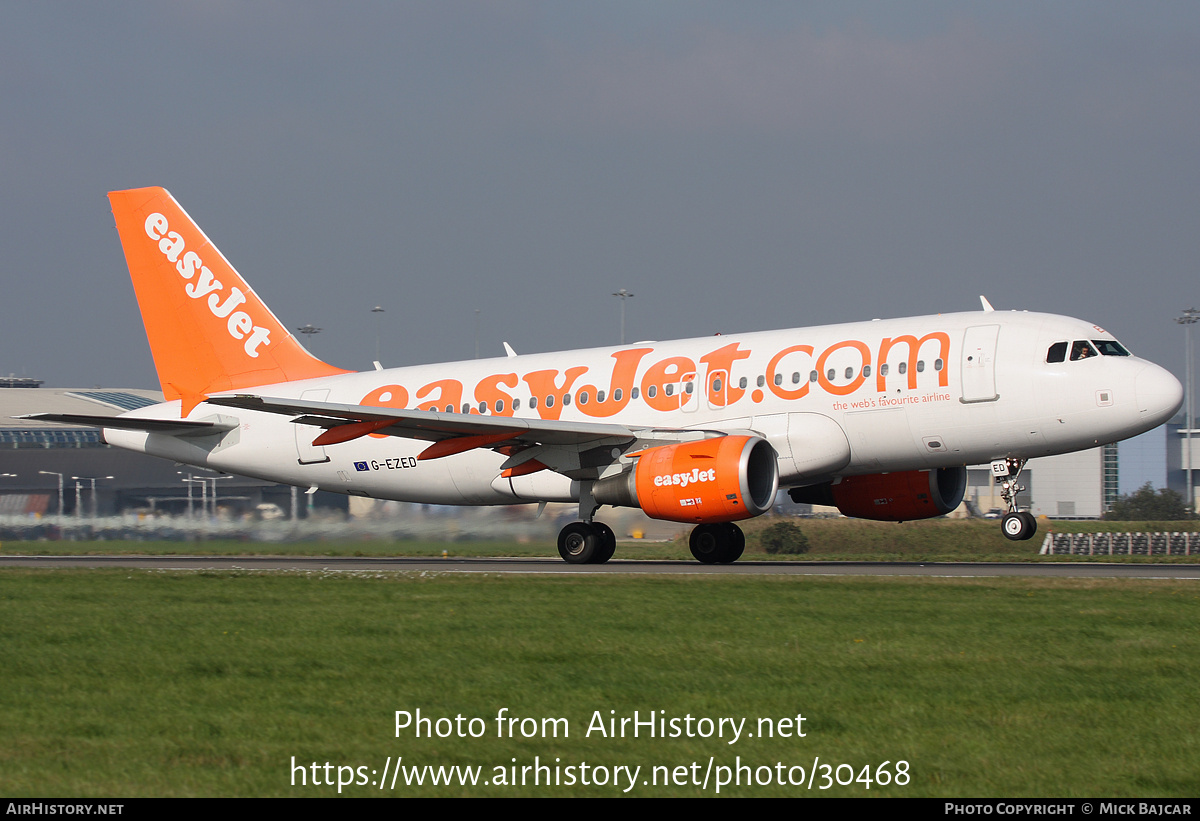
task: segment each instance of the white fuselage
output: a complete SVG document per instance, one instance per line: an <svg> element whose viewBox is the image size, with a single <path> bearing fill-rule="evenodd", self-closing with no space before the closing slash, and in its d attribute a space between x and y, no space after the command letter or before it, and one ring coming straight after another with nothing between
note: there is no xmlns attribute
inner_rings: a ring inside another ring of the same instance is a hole
<svg viewBox="0 0 1200 821"><path fill-rule="evenodd" d="M1006 457L1030 458L1079 450L1127 438L1161 424L1177 410L1182 393L1178 381L1160 367L1134 356L1107 354L1048 363L1048 350L1056 343L1116 340L1097 326L1067 317L1023 312L972 312L510 357L365 372L256 387L250 393L284 399L634 426L756 432L779 452L780 485L806 485L840 476L979 464ZM506 480L499 476L505 456L484 448L420 463L416 458L430 443L396 436L368 436L321 448L311 445L323 429L293 423L287 416L199 404L187 418L236 422L237 427L217 435L188 438L106 428L109 443L191 464L307 487L379 498L446 504L503 504L524 501L571 501L578 497L578 484L550 470ZM134 412L135 416L178 419L178 401Z"/></svg>

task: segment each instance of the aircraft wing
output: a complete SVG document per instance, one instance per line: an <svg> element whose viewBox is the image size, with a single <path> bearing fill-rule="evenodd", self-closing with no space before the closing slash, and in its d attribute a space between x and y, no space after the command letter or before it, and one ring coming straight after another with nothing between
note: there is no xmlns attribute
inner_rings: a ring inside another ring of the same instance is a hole
<svg viewBox="0 0 1200 821"><path fill-rule="evenodd" d="M578 445L597 439L616 438L634 439L639 437L638 429L629 426L599 423L577 423L509 417L398 409L242 395L209 397L208 404L294 416L294 423L316 426L329 430L356 423L389 423L370 432L436 442L446 439L464 436L485 436L508 433L513 440L541 444Z"/></svg>
<svg viewBox="0 0 1200 821"><path fill-rule="evenodd" d="M546 468L577 478L593 476L616 460L610 450L615 447L626 453L639 447L726 435L723 431L641 427L605 423L575 422L400 409L243 395L209 396L208 404L291 416L293 423L325 428L325 432L314 439L314 446L332 445L375 433L433 442L418 458L433 459L478 448L496 449L510 457L501 468L519 473Z"/></svg>

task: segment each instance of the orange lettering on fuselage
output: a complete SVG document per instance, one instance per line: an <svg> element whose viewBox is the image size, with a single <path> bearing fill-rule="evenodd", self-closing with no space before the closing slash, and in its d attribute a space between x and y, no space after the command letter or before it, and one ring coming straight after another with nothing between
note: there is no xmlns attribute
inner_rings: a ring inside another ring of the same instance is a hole
<svg viewBox="0 0 1200 821"><path fill-rule="evenodd" d="M416 409L428 411L445 411L447 407L453 412L457 412L462 399L463 387L460 381L453 379L443 379L425 385L416 392L416 397L419 401L430 395L436 388L439 392L437 396L419 404Z"/></svg>
<svg viewBox="0 0 1200 821"><path fill-rule="evenodd" d="M490 375L484 378L475 388L474 395L477 402L486 403L488 414L508 417L513 415L513 399L511 395L501 390L499 385L505 385L514 389L519 383L516 373Z"/></svg>
<svg viewBox="0 0 1200 821"><path fill-rule="evenodd" d="M632 402L635 385L640 383L642 403L655 411L668 412L697 408L700 399L694 382L704 376L703 394L712 408L729 407L741 401L747 392L733 375L737 362L751 358L753 352L735 341L698 358L705 369L699 372L695 362L687 356L667 356L646 366L639 383L636 375L644 359L656 349L647 347L621 350L610 355L614 361L606 390L588 383L575 390L573 385L591 369L584 366L534 371L519 377L517 372L490 375L478 381L473 388L475 403L467 409L470 414L480 414L480 403L486 403L486 414L514 416L514 395L522 380L527 384L541 419L558 420L572 401L582 415L595 418L613 418ZM858 392L870 377L869 367L875 367L875 387L878 394L887 392L887 361L898 345L907 345L907 355L893 376L903 376L909 389L916 390L921 351L928 343L937 343L938 360L934 362L939 387L948 387L950 335L938 330L918 338L911 334L882 338L875 358L866 342L849 338L832 344L817 355L812 345L798 344L781 349L771 357L764 373L766 386L779 399L794 401L809 395L814 384L828 395L845 396ZM461 413L465 385L457 379L442 379L427 384L416 391L417 410ZM410 395L402 385L390 384L377 387L361 399L361 405L405 409ZM794 355L805 359L782 368L785 358ZM837 384L838 372L845 368L847 384ZM850 361L838 352L851 348L855 353ZM783 379L783 369L792 373L788 380ZM831 359L838 363L836 368L828 367ZM756 403L762 395L756 390Z"/></svg>
<svg viewBox="0 0 1200 821"><path fill-rule="evenodd" d="M690 358L679 356L665 358L648 368L641 382L642 397L646 404L653 409L665 412L680 410L681 398L684 392L681 383L688 375L694 379L695 363Z"/></svg>
<svg viewBox="0 0 1200 821"><path fill-rule="evenodd" d="M653 348L639 348L620 351L611 355L616 360L610 380L609 388L601 401L601 391L594 385L585 385L580 389L580 393L588 393L587 403L581 403L577 398L576 405L580 412L588 416L605 418L610 417L624 409L629 403L638 365L646 354L653 352Z"/></svg>
<svg viewBox="0 0 1200 821"><path fill-rule="evenodd" d="M881 366L887 363L890 351L897 344L907 344L909 351L907 363L907 385L909 389L917 389L917 372L916 365L919 359L920 348L928 341L936 340L940 343L939 356L944 364L948 363L950 342L948 334L939 331L927 334L919 339L911 335L903 335L892 338L886 338L881 341L877 361ZM877 372L876 384L877 392L881 393L886 391L886 377L881 367ZM948 367L943 366L939 372L939 385L944 388L948 385Z"/></svg>
<svg viewBox="0 0 1200 821"><path fill-rule="evenodd" d="M793 400L801 398L809 393L810 383L806 378L798 389L786 389L782 387L782 379L776 380L776 370L784 357L792 353L803 353L811 357L813 353L813 347L808 345L794 345L779 351L770 361L765 375L768 388L777 396L786 400Z"/></svg>
<svg viewBox="0 0 1200 821"><path fill-rule="evenodd" d="M865 343L855 340L847 340L837 343L825 350L818 359L815 368L818 375L818 384L827 392L834 395L843 396L850 394L857 390L865 381L864 368L871 364L871 356L869 348ZM861 361L854 370L857 375L848 384L840 386L833 384L826 373L826 365L828 357L837 350L844 347L852 347L859 351Z"/></svg>
<svg viewBox="0 0 1200 821"><path fill-rule="evenodd" d="M707 365L705 390L711 407L723 407L735 404L745 393L744 389L735 388L730 378L734 362L751 357L751 350L741 350L738 343L732 343L707 354L700 358L700 362ZM725 382L718 387L714 379L715 377Z"/></svg>
<svg viewBox="0 0 1200 821"><path fill-rule="evenodd" d="M532 372L522 377L529 386L532 394L538 401L537 411L542 419L556 420L560 418L564 405L564 397L569 394L574 382L589 369L580 365L566 369L561 386L557 384L558 370L551 369ZM553 401L546 401L549 396Z"/></svg>

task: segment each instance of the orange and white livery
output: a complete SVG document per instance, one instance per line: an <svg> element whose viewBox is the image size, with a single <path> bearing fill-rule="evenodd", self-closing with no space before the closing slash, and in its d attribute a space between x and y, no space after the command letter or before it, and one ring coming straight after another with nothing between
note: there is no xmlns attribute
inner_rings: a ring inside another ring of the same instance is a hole
<svg viewBox="0 0 1200 821"><path fill-rule="evenodd" d="M1018 476L1026 459L1095 447L1141 433L1169 419L1182 403L1182 387L1168 371L1129 354L1109 332L1081 320L1036 313L980 311L361 372L347 372L314 358L273 314L166 190L146 187L109 195L166 402L112 419L40 415L44 419L99 424L111 444L191 464L300 486L374 498L468 505L578 501L580 518L559 534L560 554L570 562L607 562L616 546L611 529L593 518L602 505L636 506L655 518L695 524L691 550L701 562L733 562L745 546L737 521L767 512L782 487L795 499L835 505L849 516L898 521L942 515L957 507L964 495L967 465L990 464L1010 503L1001 527L1009 538L1030 538L1037 526L1015 503Z"/></svg>

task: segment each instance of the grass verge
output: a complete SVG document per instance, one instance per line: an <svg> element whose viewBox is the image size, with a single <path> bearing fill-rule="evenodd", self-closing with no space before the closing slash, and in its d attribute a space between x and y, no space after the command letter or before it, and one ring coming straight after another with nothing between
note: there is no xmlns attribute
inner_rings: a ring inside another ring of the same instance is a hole
<svg viewBox="0 0 1200 821"><path fill-rule="evenodd" d="M348 785L347 795L619 795L624 786L544 785L496 785L497 769L532 766L591 768L641 767L630 795L713 795L716 773L700 788L707 767L747 765L752 779L819 760L814 788L755 784L722 787L722 795L1081 796L1193 796L1200 792L1200 703L1193 696L1200 669L1200 588L1194 583L1110 580L676 577L477 577L393 574L88 572L7 570L0 586L0 789L6 796L296 796L337 794L337 787L311 785L315 761L321 781L337 779L338 765L369 781L401 755L405 766L481 767L478 786L420 786ZM632 717L634 711L668 718L745 718L754 738L631 738L584 734L593 719ZM406 729L396 738L395 711L419 710L425 717L482 718L482 737L416 738ZM566 718L567 737L497 737L495 716L502 707L514 718ZM844 779L907 761L909 784L822 786L824 763ZM803 714L805 738L759 737L758 719L794 718ZM300 787L292 757L305 775Z"/></svg>
<svg viewBox="0 0 1200 821"><path fill-rule="evenodd" d="M996 521L938 519L897 524L845 519L788 520L797 523L809 538L811 550L803 555L769 555L759 546L756 534L780 518L770 516L741 523L747 535L747 549L743 560L820 561L1096 561L1194 563L1200 560L1197 556L1134 556L1094 557L1038 556L1046 532L1176 531L1195 528L1192 522L1040 522L1037 537L1024 543L1005 540ZM558 557L556 545L546 541L386 541L363 539L346 539L335 541L280 543L222 540L174 541L6 541L0 544L0 555L36 554L53 555L120 554L183 555L441 556ZM620 559L691 560L684 525L681 537L669 543L621 539L616 556Z"/></svg>

